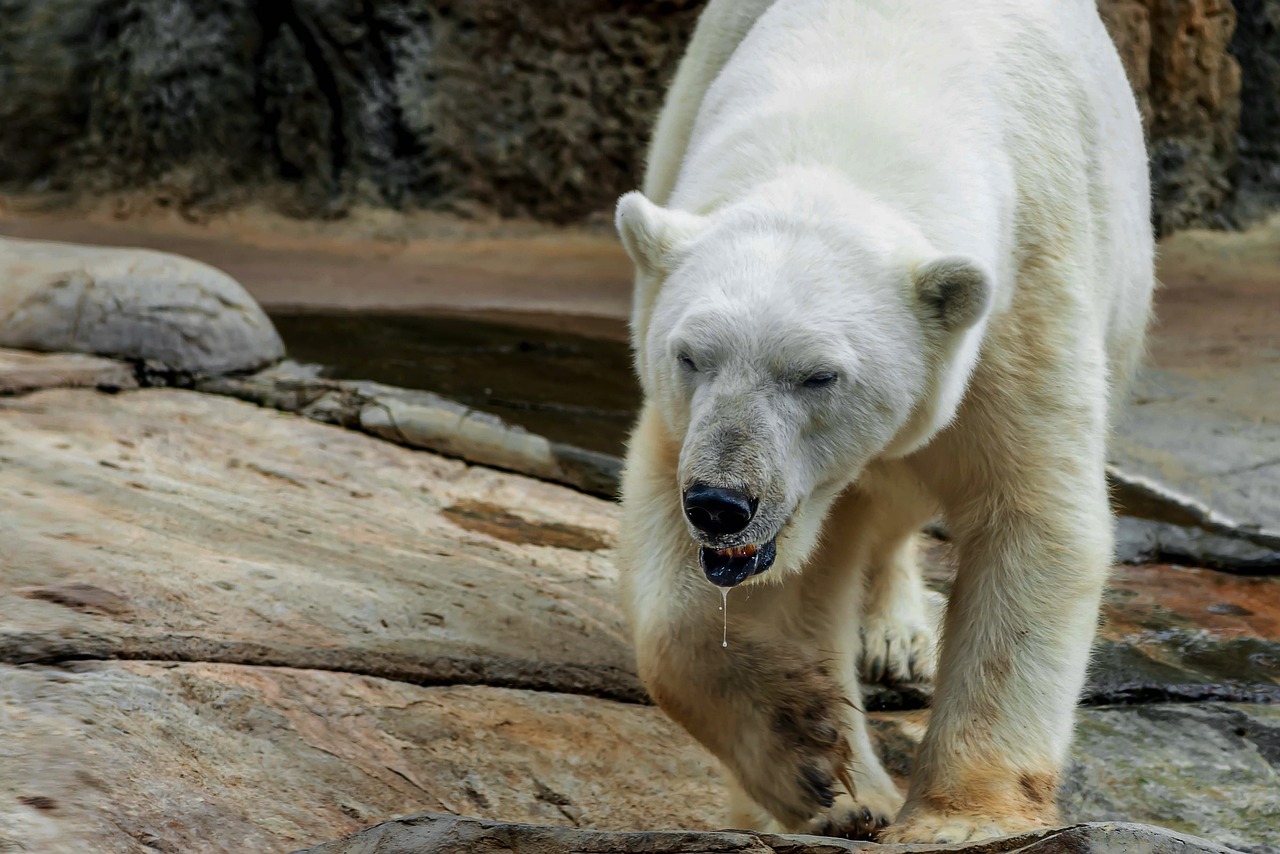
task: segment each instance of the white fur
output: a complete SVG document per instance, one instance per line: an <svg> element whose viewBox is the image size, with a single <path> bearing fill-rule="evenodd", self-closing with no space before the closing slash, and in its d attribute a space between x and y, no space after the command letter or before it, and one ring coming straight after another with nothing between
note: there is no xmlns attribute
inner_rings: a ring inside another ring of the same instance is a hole
<svg viewBox="0 0 1280 854"><path fill-rule="evenodd" d="M1145 154L1138 115L1118 59L1092 3L1082 0L711 0L656 126L645 189L618 202L618 229L637 269L632 333L646 406L630 447L624 486L624 586L642 675L661 705L728 764L741 790L734 816L767 815L787 829L844 827L864 805L881 814L898 800L867 742L860 715L829 711L845 730L841 744L825 747L768 719L795 715L787 679L802 671L817 696L831 687L819 660L833 654L837 690L857 698L857 671L928 677L934 652L912 540L921 523L941 508L960 549L960 570L946 618L934 715L907 802L885 839L936 843L1041 825L1055 817L1045 794L1065 756L1111 546L1104 470L1107 423L1141 351L1153 282ZM694 481L741 489L760 501L756 516L741 536L708 543L716 548L778 540L777 563L746 586L760 600L737 612L744 650L719 649L717 595L697 569L695 531L682 520L680 492ZM799 781L811 765L838 777L846 744L853 754L857 792L824 813ZM839 380L818 389L804 380L833 372Z"/></svg>

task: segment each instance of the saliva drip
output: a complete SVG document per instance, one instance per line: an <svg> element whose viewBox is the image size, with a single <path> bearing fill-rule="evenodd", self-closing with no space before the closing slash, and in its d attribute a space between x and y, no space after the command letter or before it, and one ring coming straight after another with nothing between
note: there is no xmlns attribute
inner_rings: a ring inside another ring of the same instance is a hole
<svg viewBox="0 0 1280 854"><path fill-rule="evenodd" d="M721 587L720 591L722 595L722 605L720 609L723 613L723 621L722 648L727 648L727 596L729 591L729 587Z"/></svg>

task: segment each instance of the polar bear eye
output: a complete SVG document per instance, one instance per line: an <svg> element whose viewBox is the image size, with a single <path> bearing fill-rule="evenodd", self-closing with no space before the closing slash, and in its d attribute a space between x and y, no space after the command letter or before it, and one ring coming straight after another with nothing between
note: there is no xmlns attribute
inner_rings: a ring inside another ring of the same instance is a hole
<svg viewBox="0 0 1280 854"><path fill-rule="evenodd" d="M804 388L817 388L826 387L834 384L838 377L836 373L832 372L820 372L809 376L803 382Z"/></svg>
<svg viewBox="0 0 1280 854"><path fill-rule="evenodd" d="M690 372L698 372L698 367L691 357L683 353L676 356L681 366L686 370Z"/></svg>

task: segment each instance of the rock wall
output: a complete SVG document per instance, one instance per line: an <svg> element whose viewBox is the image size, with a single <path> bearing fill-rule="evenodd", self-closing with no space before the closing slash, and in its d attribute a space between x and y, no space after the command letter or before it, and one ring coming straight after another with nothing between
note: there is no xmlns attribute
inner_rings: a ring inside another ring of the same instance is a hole
<svg viewBox="0 0 1280 854"><path fill-rule="evenodd" d="M608 208L619 193L637 184L648 129L703 0L552 0L539 4L491 0L65 0L0 0L0 182L10 189L99 193L142 189L144 198L187 208L218 207L265 195L299 216L338 215L351 203L523 215L568 222ZM1238 0L1240 25L1230 0L1099 0L1142 102L1151 141L1160 230L1229 221L1241 187L1255 198L1280 187L1280 177L1265 161L1280 145L1280 46L1276 36L1277 0Z"/></svg>
<svg viewBox="0 0 1280 854"><path fill-rule="evenodd" d="M1280 208L1280 0L1237 0L1238 25L1230 47L1241 67L1241 102L1248 107L1242 110L1240 124L1240 162L1236 180L1239 188L1240 219L1255 218L1267 211Z"/></svg>

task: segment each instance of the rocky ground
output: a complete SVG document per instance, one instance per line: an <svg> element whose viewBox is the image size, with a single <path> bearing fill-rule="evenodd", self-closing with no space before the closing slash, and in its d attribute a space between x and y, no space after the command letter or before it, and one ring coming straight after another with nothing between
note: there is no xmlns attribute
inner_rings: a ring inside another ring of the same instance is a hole
<svg viewBox="0 0 1280 854"><path fill-rule="evenodd" d="M125 362L79 353L0 352L0 851L322 851L418 850L835 852L857 846L806 839L718 833L723 789L717 764L652 706L637 681L613 592L617 507L585 492L608 493L617 461L549 441L433 395L364 382L334 382L288 364L246 374L279 357L280 343L250 296L231 278L183 258L0 240L0 343L29 345L40 317L54 345L98 353L115 346ZM1116 567L1061 803L1067 820L1105 823L977 847L987 854L1005 851L1280 851L1280 578L1265 555L1236 575L1132 555L1136 563ZM1120 485L1170 514L1156 533L1167 538L1197 530L1266 550L1276 522L1269 442L1276 433L1270 390L1278 355L1267 329L1275 245L1252 234L1232 238L1186 237L1166 245L1165 306L1152 350L1158 368L1188 388L1184 402L1140 396L1121 469L1151 464ZM928 718L926 691L917 686L873 686L865 697L889 769L904 781ZM511 285L520 248L487 263L485 251L447 255L497 292ZM431 265L431 253L371 262L355 244L340 249L408 295L404 272ZM249 288L267 287L264 268L307 257L276 233ZM929 546L930 583L945 594L951 577L947 545ZM550 274L518 293L533 306L557 299ZM554 240L533 237L534 259L563 259ZM586 289L606 264L565 284ZM243 241L225 240L231 258L245 258ZM44 225L3 222L7 234ZM1167 445L1186 433L1208 444ZM107 308L58 314L66 305Z"/></svg>
<svg viewBox="0 0 1280 854"><path fill-rule="evenodd" d="M477 467L221 396L166 389L95 391L91 368L111 390L121 387L118 364L9 354L0 375L22 377L0 405L0 544L0 732L0 841L17 851L286 851L340 837L390 817L425 812L609 830L712 829L719 825L720 772L699 748L642 699L612 592L616 507L562 487ZM1107 626L1062 804L1071 820L1123 820L1158 824L1245 851L1280 851L1280 706L1270 705L1280 694L1280 579L1151 565L1119 569L1107 604ZM876 691L876 729L891 768L903 776L928 716L909 695ZM945 548L933 550L935 585L946 588Z"/></svg>

